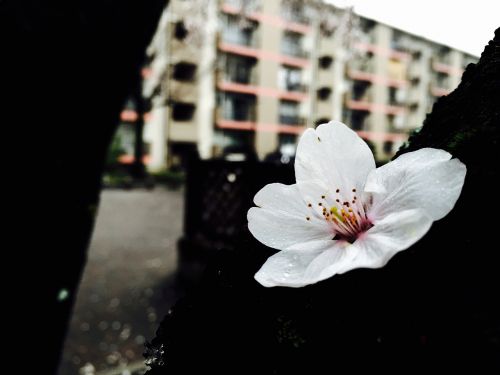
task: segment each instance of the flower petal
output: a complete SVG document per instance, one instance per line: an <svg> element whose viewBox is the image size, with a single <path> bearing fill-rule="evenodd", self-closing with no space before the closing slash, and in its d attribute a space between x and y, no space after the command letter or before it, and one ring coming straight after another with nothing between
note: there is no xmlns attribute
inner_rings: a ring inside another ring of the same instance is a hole
<svg viewBox="0 0 500 375"><path fill-rule="evenodd" d="M316 130L308 129L302 136L298 145L295 166L296 179L298 183L305 182L312 182L330 187L332 189L363 189L368 174L375 169L375 162L371 151L366 143L353 131L345 125L337 121L332 121L327 124L319 125Z"/></svg>
<svg viewBox="0 0 500 375"><path fill-rule="evenodd" d="M303 244L285 251L281 251L270 257L256 274L255 279L264 286L269 287L278 286L297 287L301 287L319 282L336 274L338 269L343 269L345 266L355 254L349 253L349 247L346 247L346 241L315 241Z"/></svg>
<svg viewBox="0 0 500 375"><path fill-rule="evenodd" d="M357 268L378 268L382 267L397 253L408 248L424 236L430 228L433 220L420 210L416 209L412 209L391 214L381 220L375 222L373 227L369 230L359 239L352 245L358 249L357 256L348 264L346 264L346 268L337 273L342 273Z"/></svg>
<svg viewBox="0 0 500 375"><path fill-rule="evenodd" d="M459 196L464 182L466 171L466 166L457 159L450 160L451 155L444 150L425 148L417 151L404 154L393 161L371 172L367 180L365 191L373 193L373 204L369 214L372 219L383 217L389 213L416 208L422 209L426 214L434 220L438 220L447 215L455 204Z"/></svg>
<svg viewBox="0 0 500 375"><path fill-rule="evenodd" d="M328 240L333 237L331 228L327 223L312 212L302 198L298 190L296 185L286 185L276 183L267 185L257 193L254 199L255 204L261 207L254 207L249 210L247 215L249 230L255 238L267 246L278 249L284 250L300 243L318 240Z"/></svg>

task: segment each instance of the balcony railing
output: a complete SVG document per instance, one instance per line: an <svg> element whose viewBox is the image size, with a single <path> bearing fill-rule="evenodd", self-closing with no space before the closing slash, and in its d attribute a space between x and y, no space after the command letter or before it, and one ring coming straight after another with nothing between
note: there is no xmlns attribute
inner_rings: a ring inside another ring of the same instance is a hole
<svg viewBox="0 0 500 375"><path fill-rule="evenodd" d="M440 58L433 58L432 61L432 68L435 72L442 73L450 75L460 75L463 73L463 69L450 65L449 63L439 59Z"/></svg>
<svg viewBox="0 0 500 375"><path fill-rule="evenodd" d="M438 97L444 96L449 94L452 90L446 88L434 86L432 84L430 87L430 91L433 96Z"/></svg>
<svg viewBox="0 0 500 375"><path fill-rule="evenodd" d="M376 112L394 115L401 115L406 114L407 110L405 106L398 106L390 105L375 103L369 101L359 100L354 100L346 97L345 105L348 109L352 110L361 111L372 112Z"/></svg>
<svg viewBox="0 0 500 375"><path fill-rule="evenodd" d="M297 115L293 116L294 115L281 115L280 114L279 119L280 124L289 125L302 126L306 124L306 120L303 118Z"/></svg>
<svg viewBox="0 0 500 375"><path fill-rule="evenodd" d="M254 67L255 63L250 63L246 64L241 62L227 61L222 67L221 71L219 73L218 79L227 82L231 82L245 84L254 84L257 82L256 75L256 71Z"/></svg>
<svg viewBox="0 0 500 375"><path fill-rule="evenodd" d="M282 43L281 48L281 52L286 55L290 56L303 58L307 57L307 53L298 45L297 44L290 41L285 41L285 39Z"/></svg>
<svg viewBox="0 0 500 375"><path fill-rule="evenodd" d="M286 32L283 36L281 42L281 52L286 55L297 57L306 57L307 55L305 51L303 50L302 45L303 36L297 33L290 32Z"/></svg>
<svg viewBox="0 0 500 375"><path fill-rule="evenodd" d="M303 6L301 10L300 8L295 9L292 7L288 6L284 3L281 8L281 15L286 21L301 24L309 24L310 20L305 14Z"/></svg>
<svg viewBox="0 0 500 375"><path fill-rule="evenodd" d="M233 15L226 15L223 19L223 23L222 30L221 34L223 42L228 43L255 47L257 44L256 39L257 29L257 25L255 22L247 20L242 23L240 19Z"/></svg>
<svg viewBox="0 0 500 375"><path fill-rule="evenodd" d="M254 47L257 45L256 40L253 34L253 32L249 32L237 31L229 29L224 29L222 32L222 40L226 43L241 45Z"/></svg>
<svg viewBox="0 0 500 375"><path fill-rule="evenodd" d="M220 103L217 111L219 118L228 120L241 121L255 121L256 117L256 105L255 96L236 93L220 93L219 102Z"/></svg>
<svg viewBox="0 0 500 375"><path fill-rule="evenodd" d="M348 66L348 70L355 71L360 71L368 73L373 73L374 71L374 64L371 58L367 57L362 57L362 58L354 60L349 61Z"/></svg>
<svg viewBox="0 0 500 375"><path fill-rule="evenodd" d="M281 86L280 84L280 88L286 91L299 92L306 92L307 90L307 86L301 83L291 82L284 82Z"/></svg>
<svg viewBox="0 0 500 375"><path fill-rule="evenodd" d="M238 83L245 84L255 84L256 80L254 79L251 71L245 72L236 72L238 73L224 71L223 76L223 81Z"/></svg>

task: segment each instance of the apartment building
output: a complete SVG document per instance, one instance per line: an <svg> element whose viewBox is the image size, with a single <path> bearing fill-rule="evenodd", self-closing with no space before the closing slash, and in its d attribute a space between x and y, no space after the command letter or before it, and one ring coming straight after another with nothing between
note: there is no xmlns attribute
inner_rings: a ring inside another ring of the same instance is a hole
<svg viewBox="0 0 500 375"><path fill-rule="evenodd" d="M196 147L202 158L223 157L231 158L256 157L260 159L278 151L292 157L298 137L305 129L333 119L342 120L373 145L378 160L388 160L407 138L409 132L419 127L437 98L447 94L457 86L465 65L478 59L467 54L329 5L296 7L298 3L284 0L206 0L207 7L197 16L202 18L201 33L191 40L187 25L193 17L192 1L171 0L163 16L154 39L148 51L150 61L143 71L145 96L151 100L151 110L147 115L144 138L146 144L148 168L158 170L179 162L185 149ZM122 113L124 139L131 139L125 134L137 115L130 107Z"/></svg>

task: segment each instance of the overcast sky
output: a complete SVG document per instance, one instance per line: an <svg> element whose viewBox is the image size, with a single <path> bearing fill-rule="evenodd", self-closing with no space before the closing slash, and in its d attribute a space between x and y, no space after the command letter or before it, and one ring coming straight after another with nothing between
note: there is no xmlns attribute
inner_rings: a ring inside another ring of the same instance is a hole
<svg viewBox="0 0 500 375"><path fill-rule="evenodd" d="M424 37L479 56L487 42L494 37L494 30L500 26L500 0L406 0L325 0L340 7L353 6L356 13L371 18Z"/></svg>

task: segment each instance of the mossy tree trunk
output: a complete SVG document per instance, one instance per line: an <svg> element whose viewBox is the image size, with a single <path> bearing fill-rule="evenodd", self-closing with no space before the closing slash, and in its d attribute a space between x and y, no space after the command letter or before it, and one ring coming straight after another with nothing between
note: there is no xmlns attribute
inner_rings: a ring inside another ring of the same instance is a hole
<svg viewBox="0 0 500 375"><path fill-rule="evenodd" d="M495 235L499 230L497 216L500 208L495 181L499 179L500 87L500 28L477 64L468 66L457 89L437 102L421 129L399 153L429 147L443 148L466 164L468 171L462 195L451 214L435 224L427 235L413 247L396 255L384 268L375 270L359 269L301 289L263 288L253 280L253 275L271 252L249 236L241 240L241 248L236 252L221 252L207 270L201 285L180 302L163 321L146 354L152 368L148 374L223 373L287 374L294 373L373 373L395 371L399 373L439 371L446 373L461 371L468 373L498 373L500 369L500 313L498 306L500 283L500 253Z"/></svg>

